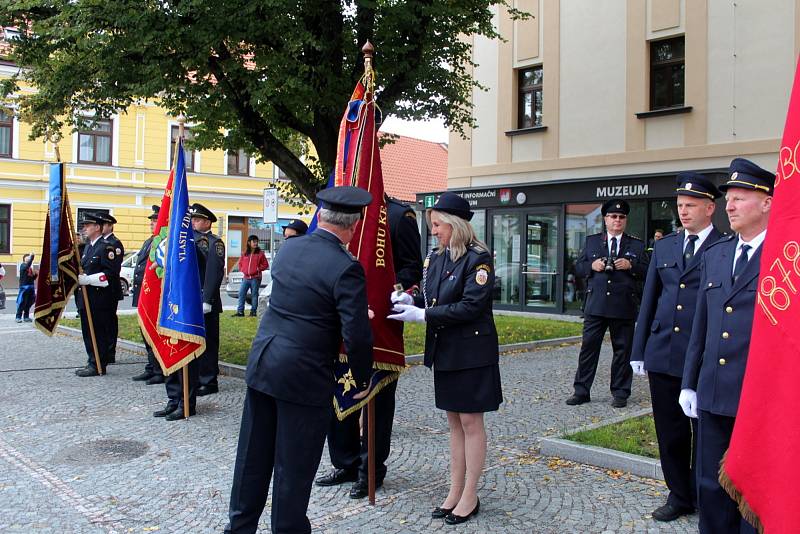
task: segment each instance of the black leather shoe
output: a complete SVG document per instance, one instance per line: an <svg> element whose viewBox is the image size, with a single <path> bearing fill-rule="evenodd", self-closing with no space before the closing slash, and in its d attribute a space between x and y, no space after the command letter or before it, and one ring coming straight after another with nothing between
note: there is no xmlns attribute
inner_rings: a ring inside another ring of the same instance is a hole
<svg viewBox="0 0 800 534"><path fill-rule="evenodd" d="M574 394L566 400L566 405L579 405L590 402L590 397Z"/></svg>
<svg viewBox="0 0 800 534"><path fill-rule="evenodd" d="M692 514L694 511L693 509L676 507L667 503L652 512L652 518L658 521L667 522L675 520L684 515Z"/></svg>
<svg viewBox="0 0 800 534"><path fill-rule="evenodd" d="M173 411L165 416L165 421L173 421L185 419L183 407L179 407ZM190 417L196 415L196 408L190 408L189 413Z"/></svg>
<svg viewBox="0 0 800 534"><path fill-rule="evenodd" d="M448 514L445 518L445 523L450 525L454 525L463 523L467 521L474 516L478 514L480 506L480 502L478 498L475 507L472 512L465 516L459 516L452 513Z"/></svg>
<svg viewBox="0 0 800 534"><path fill-rule="evenodd" d="M358 474L356 470L334 469L330 474L317 478L315 482L316 485L325 487L339 485L348 482L354 482L358 480Z"/></svg>
<svg viewBox="0 0 800 534"><path fill-rule="evenodd" d="M166 381L164 376L159 374L160 375L154 375L148 379L147 378L146 385L162 384Z"/></svg>
<svg viewBox="0 0 800 534"><path fill-rule="evenodd" d="M435 507L431 513L431 518L437 519L444 518L452 512L453 508L447 508Z"/></svg>
<svg viewBox="0 0 800 534"><path fill-rule="evenodd" d="M81 369L76 372L76 375L80 377L88 377L99 376L98 372L95 368L91 367L86 367L82 369Z"/></svg>
<svg viewBox="0 0 800 534"><path fill-rule="evenodd" d="M611 405L615 408L623 408L627 406L627 399L623 398L615 397L612 401Z"/></svg>
<svg viewBox="0 0 800 534"><path fill-rule="evenodd" d="M369 493L368 482L360 478L351 488L349 495L351 499L361 499L367 497ZM382 481L376 481L376 489L382 487Z"/></svg>
<svg viewBox="0 0 800 534"><path fill-rule="evenodd" d="M241 313L237 312L233 314L232 313L232 317L243 317L245 316L244 313Z"/></svg>
<svg viewBox="0 0 800 534"><path fill-rule="evenodd" d="M218 393L218 386L214 385L207 385L198 387L196 394L199 397Z"/></svg>
<svg viewBox="0 0 800 534"><path fill-rule="evenodd" d="M165 417L170 414L177 410L178 406L174 404L170 404L168 403L164 409L153 412L153 417Z"/></svg>
<svg viewBox="0 0 800 534"><path fill-rule="evenodd" d="M154 376L152 373L145 371L140 374L133 377L132 378L133 381L145 381L149 379Z"/></svg>
<svg viewBox="0 0 800 534"><path fill-rule="evenodd" d="M249 315L251 317L257 317L257 313L251 311Z"/></svg>

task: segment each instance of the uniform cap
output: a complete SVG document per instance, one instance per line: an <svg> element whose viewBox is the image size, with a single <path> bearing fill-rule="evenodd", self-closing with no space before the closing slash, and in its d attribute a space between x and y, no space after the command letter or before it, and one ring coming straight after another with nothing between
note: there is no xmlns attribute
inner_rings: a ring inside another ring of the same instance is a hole
<svg viewBox="0 0 800 534"><path fill-rule="evenodd" d="M303 220L299 219L292 219L288 225L283 226L283 229L292 229L298 232L298 234L302 235L306 234L308 230L308 226Z"/></svg>
<svg viewBox="0 0 800 534"><path fill-rule="evenodd" d="M601 212L603 216L604 216L610 213L620 213L628 215L630 211L630 207L628 203L624 200L620 199L610 199L603 204L601 208Z"/></svg>
<svg viewBox="0 0 800 534"><path fill-rule="evenodd" d="M369 205L372 201L372 195L364 189L353 186L340 186L324 189L318 192L316 196L321 208L328 209L332 211L344 213L360 213L363 207Z"/></svg>
<svg viewBox="0 0 800 534"><path fill-rule="evenodd" d="M201 218L206 219L212 222L212 223L217 221L217 217L207 208L201 204L195 203L190 206L189 210L191 217L196 218Z"/></svg>
<svg viewBox="0 0 800 534"><path fill-rule="evenodd" d="M88 212L83 214L83 223L91 223L101 225L106 222L101 213Z"/></svg>
<svg viewBox="0 0 800 534"><path fill-rule="evenodd" d="M743 158L735 158L731 163L728 170L729 174L728 181L718 188L724 192L731 188L736 188L761 191L771 196L774 189L775 175L752 162Z"/></svg>
<svg viewBox="0 0 800 534"><path fill-rule="evenodd" d="M713 200L722 197L719 189L714 185L712 181L702 174L695 172L682 172L677 175L677 187L676 191L678 195L692 196L698 198L705 198Z"/></svg>
<svg viewBox="0 0 800 534"><path fill-rule="evenodd" d="M468 201L463 198L459 195L448 191L441 194L439 198L431 209L455 215L465 220L470 221L474 215L470 208Z"/></svg>
<svg viewBox="0 0 800 534"><path fill-rule="evenodd" d="M103 222L104 223L113 224L117 224L117 220L110 214L102 212L98 214L101 218Z"/></svg>
<svg viewBox="0 0 800 534"><path fill-rule="evenodd" d="M159 212L160 210L160 206L156 205L152 205L151 207L152 209L152 213L147 217L151 220L155 220L154 221L158 219Z"/></svg>

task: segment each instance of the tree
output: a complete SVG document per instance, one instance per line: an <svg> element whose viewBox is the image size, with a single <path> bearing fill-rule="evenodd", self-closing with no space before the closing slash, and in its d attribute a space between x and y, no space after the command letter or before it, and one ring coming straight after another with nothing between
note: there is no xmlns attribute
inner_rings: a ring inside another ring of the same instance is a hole
<svg viewBox="0 0 800 534"><path fill-rule="evenodd" d="M335 162L339 121L354 84L364 72L360 46L369 39L376 47L375 67L378 74L377 101L384 114L405 118L443 118L448 126L463 133L464 125L473 126L471 92L480 86L470 77L468 67L473 66L469 36L499 37L492 24L493 6L521 14L500 0L5 0L0 25L26 29L14 45L11 59L24 68L19 78L4 81L2 91L6 96L17 91L20 79L38 88L38 92L19 97L20 114L33 125L34 138L78 126L86 110L105 118L142 99L157 99L171 114L183 114L192 122L195 148L245 149L260 161L274 161L287 175L301 195L311 200ZM319 159L300 161L297 141L301 137L311 140Z"/></svg>

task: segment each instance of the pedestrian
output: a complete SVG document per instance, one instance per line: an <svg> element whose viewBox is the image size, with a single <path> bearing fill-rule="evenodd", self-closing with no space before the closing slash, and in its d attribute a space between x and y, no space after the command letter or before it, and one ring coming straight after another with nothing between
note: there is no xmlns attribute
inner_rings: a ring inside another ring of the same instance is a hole
<svg viewBox="0 0 800 534"><path fill-rule="evenodd" d="M478 239L469 221L473 215L466 200L454 193L444 192L426 215L431 233L438 241L438 245L427 257L424 263L422 294L415 297L406 292L393 292L391 296L396 314L388 317L399 320L426 323L424 364L434 370L435 403L437 408L446 411L449 430L451 479L449 492L443 503L432 510L432 518L443 518L447 524L460 524L479 513L480 503L477 494L478 483L484 465L487 445L483 413L498 410L502 397L497 334L492 313L494 270L488 247Z"/></svg>
<svg viewBox="0 0 800 534"><path fill-rule="evenodd" d="M309 533L312 528L306 515L314 476L319 465L332 412L330 408L335 388L334 367L343 344L351 369L358 398L366 397L372 366L372 334L368 317L365 274L362 266L345 248L353 237L364 207L371 202L371 195L359 187L345 186L325 189L316 196L321 203L317 229L307 237L287 240L273 262L272 274L273 286L270 303L250 350L246 376L247 390L244 403L230 502L228 533L254 533L264 508L273 471L271 521L272 533Z"/></svg>
<svg viewBox="0 0 800 534"><path fill-rule="evenodd" d="M117 304L114 307L114 311L112 319L112 332L108 340L110 344L109 349L110 358L109 363L115 363L116 348L119 328L117 312L118 306L118 302L124 299L120 279L120 273L125 252L123 244L113 233L114 225L118 222L110 213L99 213L103 220L102 231L103 235L103 239L110 243L115 252L115 266L108 281L117 300Z"/></svg>
<svg viewBox="0 0 800 534"><path fill-rule="evenodd" d="M76 306L81 320L81 327L85 348L88 356L87 365L75 372L78 377L90 377L105 373L106 367L111 361L111 339L118 301L117 294L110 284L117 266L117 261L115 247L109 242L102 238L103 214L87 213L84 218L83 231L86 240L81 259L82 272L78 278L79 286L75 293ZM89 324L89 314L84 304L83 293L85 291L89 304L94 334L100 362L100 369L98 369Z"/></svg>
<svg viewBox="0 0 800 534"><path fill-rule="evenodd" d="M743 158L736 158L730 163L728 181L718 188L725 193L726 209L731 228L737 234L724 237L706 249L701 261L701 278L692 331L687 350L679 399L683 411L688 417L698 418L697 469L697 494L700 534L750 532L756 530L741 517L737 504L718 483L719 466L729 444L735 422L747 360L758 286L762 245L766 235L775 178L774 174Z"/></svg>
<svg viewBox="0 0 800 534"><path fill-rule="evenodd" d="M680 394L685 355L691 332L701 275L700 261L707 248L724 235L714 227L711 221L715 208L715 200L722 195L712 181L696 172L683 172L678 175L677 196L677 209L683 231L668 234L656 242L650 261L640 309L635 330L631 361L634 374L643 375L647 373L662 469L669 493L666 503L651 513L656 521L672 521L683 515L693 513L696 506L696 489L694 463L696 455L697 420L685 416L677 401Z"/></svg>
<svg viewBox="0 0 800 534"><path fill-rule="evenodd" d="M334 468L332 472L317 479L316 484L320 486L331 486L350 481L355 482L350 491L350 498L357 499L368 496L368 418L362 416L363 410L356 410L342 421L333 416L327 438L330 457ZM411 207L397 200L386 197L390 238L396 282L406 290L411 289L419 284L422 276L422 263L420 247L420 236L415 213ZM376 487L381 487L387 471L386 461L390 455L397 379L387 384L374 395L375 423L375 465Z"/></svg>
<svg viewBox="0 0 800 534"><path fill-rule="evenodd" d="M586 279L586 288L582 342L574 384L574 393L565 402L569 405L579 405L590 401L590 390L595 377L602 343L606 330L610 330L613 353L610 388L613 397L612 406L616 408L625 407L631 392L632 370L629 364L641 284L647 273L648 259L643 242L625 232L630 207L626 201L621 199L610 199L601 206L606 232L587 236L584 248L575 265L576 275Z"/></svg>
<svg viewBox="0 0 800 534"><path fill-rule="evenodd" d="M251 307L250 316L254 317L257 315L259 291L263 272L270 268L265 254L259 247L259 237L251 234L248 238L245 254L239 258L238 265L239 270L243 275L243 279L240 285L237 310L234 317L244 317L244 311L248 290L251 295Z"/></svg>
<svg viewBox="0 0 800 534"><path fill-rule="evenodd" d="M283 236L285 240L294 237L305 235L308 231L308 226L303 220L299 219L292 219L289 224L283 227Z"/></svg>
<svg viewBox="0 0 800 534"><path fill-rule="evenodd" d="M143 243L137 255L136 264L134 270L132 290L132 307L137 309L139 297L147 263L150 253L153 239L153 235L158 218L160 206L156 205L152 205L152 213L147 217L150 221L150 235ZM150 344L145 337L144 331L140 327L140 331L147 353L147 362L142 373L133 377L132 380L137 381L144 381L148 385L161 384L165 382L165 378L161 367L154 353Z"/></svg>
<svg viewBox="0 0 800 534"><path fill-rule="evenodd" d="M35 281L37 274L33 267L34 253L24 254L22 263L19 266L19 290L16 302L17 306L16 313L16 323L27 322L33 322L29 315L30 308L33 304L35 300Z"/></svg>

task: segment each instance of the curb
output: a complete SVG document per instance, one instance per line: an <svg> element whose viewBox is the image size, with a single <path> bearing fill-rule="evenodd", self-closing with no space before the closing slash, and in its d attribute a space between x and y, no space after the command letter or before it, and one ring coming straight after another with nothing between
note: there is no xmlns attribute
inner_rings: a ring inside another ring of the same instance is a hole
<svg viewBox="0 0 800 534"><path fill-rule="evenodd" d="M664 476L659 460L590 445L581 444L567 439L543 437L540 440L540 450L542 455L559 457L565 459L602 468L620 470L634 475L664 481ZM644 409L598 423L578 428L567 432L569 434L609 425L628 419L652 413L652 409Z"/></svg>

